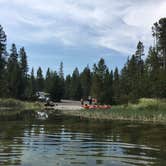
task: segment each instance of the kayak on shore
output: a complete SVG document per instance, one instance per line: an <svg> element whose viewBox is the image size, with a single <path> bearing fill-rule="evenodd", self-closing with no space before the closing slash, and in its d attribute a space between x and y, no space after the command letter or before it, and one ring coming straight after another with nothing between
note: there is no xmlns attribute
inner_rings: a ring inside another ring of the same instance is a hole
<svg viewBox="0 0 166 166"><path fill-rule="evenodd" d="M111 109L111 105L88 105L86 104L82 106L83 108L88 109Z"/></svg>

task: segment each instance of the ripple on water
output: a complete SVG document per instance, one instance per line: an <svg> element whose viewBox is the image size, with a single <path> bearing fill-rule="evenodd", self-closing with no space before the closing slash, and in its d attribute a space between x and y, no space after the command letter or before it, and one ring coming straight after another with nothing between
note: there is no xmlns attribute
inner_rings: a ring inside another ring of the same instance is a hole
<svg viewBox="0 0 166 166"><path fill-rule="evenodd" d="M161 149L158 148L150 147L147 145L142 144L126 143L120 139L119 131L116 140L116 132L114 136L104 136L94 137L93 133L81 132L77 132L67 131L64 127L59 129L54 130L54 129L50 132L46 129L44 125L33 125L29 128L27 125L20 133L18 131L12 138L7 136L11 133L6 133L6 135L0 138L0 165L18 165L29 166L33 165L38 166L38 165L42 166L49 165L47 166L58 165L113 165L117 166L122 165L128 166L139 165L153 165L157 160L157 155ZM52 127L58 127L53 125Z"/></svg>

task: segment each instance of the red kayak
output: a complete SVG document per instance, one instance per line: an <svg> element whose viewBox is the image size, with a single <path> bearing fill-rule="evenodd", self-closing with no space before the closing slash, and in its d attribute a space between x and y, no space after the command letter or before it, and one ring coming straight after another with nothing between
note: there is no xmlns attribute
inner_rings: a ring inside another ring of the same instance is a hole
<svg viewBox="0 0 166 166"><path fill-rule="evenodd" d="M111 105L83 105L82 107L86 109L104 109L102 110L107 109L111 109Z"/></svg>

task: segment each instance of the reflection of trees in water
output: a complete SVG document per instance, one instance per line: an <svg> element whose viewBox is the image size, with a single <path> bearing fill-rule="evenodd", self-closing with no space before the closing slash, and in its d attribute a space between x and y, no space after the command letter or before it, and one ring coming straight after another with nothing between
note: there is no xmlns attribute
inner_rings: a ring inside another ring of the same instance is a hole
<svg viewBox="0 0 166 166"><path fill-rule="evenodd" d="M165 151L163 147L166 147L166 141L165 143L166 138L166 134L163 132L166 128L166 127L162 126L163 125L159 126L151 124L131 124L131 123L129 124L124 126L120 128L121 132L121 138L124 142L133 144L133 148L125 148L124 154L130 155L141 156L141 155L149 157L156 158L164 159L163 154L166 156L166 149Z"/></svg>
<svg viewBox="0 0 166 166"><path fill-rule="evenodd" d="M64 141L65 134L68 134L67 143L71 141L71 142L76 140L80 140L79 144L76 145L82 148L85 142L88 143L89 141L88 147L86 147L87 152L88 151L95 148L95 153L96 157L100 157L106 154L117 154L115 153L126 155L131 155L140 156L144 154L144 156L158 157L164 159L163 153L165 154L164 147L166 146L165 139L166 141L165 127L163 126L148 125L144 124L142 125L129 122L124 122L108 121L104 122L87 120L88 121L82 121L79 119L66 118L60 120L45 122L41 125L40 123L35 125L35 129L34 133L37 135L43 132L49 137L49 135L58 135L60 139L55 141ZM164 150L161 154L160 151L154 151L147 148L150 147L156 147ZM107 144L101 146L98 145L103 142ZM147 149L143 147L140 145L146 145ZM61 147L63 151L64 146L61 146ZM128 146L124 145L128 142ZM123 145L119 143L124 143Z"/></svg>
<svg viewBox="0 0 166 166"><path fill-rule="evenodd" d="M13 122L9 124L7 123L9 122L5 122L0 125L0 160L0 164L3 165L20 165L21 163L20 156L21 158L22 153L22 149L17 146L18 145L22 145L22 136L24 132L24 126L20 125L18 125L18 122Z"/></svg>
<svg viewBox="0 0 166 166"><path fill-rule="evenodd" d="M165 132L166 126L162 125L144 124L140 124L128 122L122 122L110 121L104 122L88 120L88 121L75 120L75 122L69 121L65 121L65 129L68 131L72 132L74 131L84 133L90 133L93 140L101 142L117 142L116 146L112 146L111 147L109 143L107 147L104 147L102 151L100 147L99 151L101 150L104 155L107 150L109 152L114 151L118 151L123 154L126 155L144 156L161 159L161 163L162 162L166 155L166 136ZM118 142L119 142L124 143L124 145L118 144ZM157 151L152 148L157 148L158 150ZM129 144L126 147L125 143ZM146 146L141 146L144 145Z"/></svg>
<svg viewBox="0 0 166 166"><path fill-rule="evenodd" d="M121 147L112 143L115 142L119 141L119 132L118 134L117 129L115 126L113 122L105 122L89 121L85 121L75 120L74 123L71 121L66 120L64 123L66 132L74 133L78 133L82 133L82 138L80 138L80 136L81 134L78 136L74 134L73 138L76 140L81 139L80 147L84 145L84 142L86 142L86 146L87 152L94 154L92 153L94 153L96 157L96 163L100 163L103 161L98 158L111 155L117 151L119 152L117 153L121 153L122 149L120 148Z"/></svg>
<svg viewBox="0 0 166 166"><path fill-rule="evenodd" d="M47 146L57 145L60 151L64 151L69 147L74 148L73 153L79 152L81 154L94 157L96 160L96 164L102 164L102 157L106 156L117 155L125 155L154 157L159 159L158 165L164 163L166 154L166 136L165 132L166 126L158 125L139 124L124 122L108 121L104 122L88 120L89 121L82 121L79 119L75 119L65 118L60 120L48 121L40 121L31 123L15 122L1 122L0 127L0 158L1 156L0 164L3 165L20 165L24 146L28 145L28 141L33 145L37 139L51 143ZM150 147L159 149L159 152L148 148ZM16 145L22 145L23 148L20 148ZM146 145L144 147L140 145ZM31 149L31 146L27 147ZM51 148L53 151L53 146ZM2 156L4 154L7 156Z"/></svg>
<svg viewBox="0 0 166 166"><path fill-rule="evenodd" d="M0 127L0 165L21 165L21 158L23 155L24 146L28 145L30 149L32 147L29 145L35 143L34 136L41 138L38 136L47 137L49 138L49 135L52 135L57 133L61 133L61 124L58 124L58 125L40 122L35 122L29 123L25 122L16 122L12 121L14 122L1 122Z"/></svg>

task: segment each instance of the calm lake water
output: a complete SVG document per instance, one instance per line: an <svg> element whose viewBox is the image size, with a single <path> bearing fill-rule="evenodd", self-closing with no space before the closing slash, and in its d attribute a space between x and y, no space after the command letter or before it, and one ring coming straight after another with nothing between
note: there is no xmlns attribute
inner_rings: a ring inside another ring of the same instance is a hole
<svg viewBox="0 0 166 166"><path fill-rule="evenodd" d="M141 124L115 121L109 122L83 121L78 119L62 118L52 120L28 122L18 121L0 122L0 165L7 166L5 165L12 166L16 165L27 166L68 166L72 165L77 166L87 165L91 166L95 165L128 166L141 166L154 165L159 166L161 165L166 166L166 126L162 125L157 125Z"/></svg>

